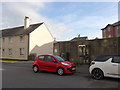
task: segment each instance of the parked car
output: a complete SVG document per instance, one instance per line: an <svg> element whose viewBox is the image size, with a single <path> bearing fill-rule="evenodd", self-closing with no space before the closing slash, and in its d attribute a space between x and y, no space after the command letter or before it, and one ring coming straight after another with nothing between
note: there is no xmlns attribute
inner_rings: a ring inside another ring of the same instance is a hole
<svg viewBox="0 0 120 90"><path fill-rule="evenodd" d="M76 65L73 63L69 61L65 61L62 57L54 55L41 55L37 56L33 65L33 70L36 74L39 70L43 71L46 71L57 72L58 75L63 75L65 73L75 73L76 71Z"/></svg>
<svg viewBox="0 0 120 90"><path fill-rule="evenodd" d="M120 66L120 55L103 55L105 56L100 56L96 58L96 59L91 62L91 67L90 65L89 70L90 74L94 77L92 78L98 79L98 80L103 78L104 77L109 77L120 78L120 70L119 72Z"/></svg>

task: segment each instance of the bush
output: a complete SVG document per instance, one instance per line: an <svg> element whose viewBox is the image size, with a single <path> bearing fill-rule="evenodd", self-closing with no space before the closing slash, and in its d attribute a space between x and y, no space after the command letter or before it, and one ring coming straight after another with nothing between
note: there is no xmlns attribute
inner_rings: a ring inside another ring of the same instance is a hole
<svg viewBox="0 0 120 90"><path fill-rule="evenodd" d="M28 60L33 61L34 61L37 54L36 53L32 53L28 56Z"/></svg>

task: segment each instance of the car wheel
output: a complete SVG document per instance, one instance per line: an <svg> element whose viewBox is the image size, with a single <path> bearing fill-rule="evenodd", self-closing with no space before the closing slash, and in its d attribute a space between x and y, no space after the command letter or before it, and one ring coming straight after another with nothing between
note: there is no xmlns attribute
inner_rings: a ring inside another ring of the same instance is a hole
<svg viewBox="0 0 120 90"><path fill-rule="evenodd" d="M63 68L58 68L57 73L59 73L57 74L61 76L65 73L64 72Z"/></svg>
<svg viewBox="0 0 120 90"><path fill-rule="evenodd" d="M33 69L33 70L36 74L39 70L37 66L34 66Z"/></svg>
<svg viewBox="0 0 120 90"><path fill-rule="evenodd" d="M92 74L93 78L99 80L103 78L104 76L102 70L98 69L94 69L92 72Z"/></svg>

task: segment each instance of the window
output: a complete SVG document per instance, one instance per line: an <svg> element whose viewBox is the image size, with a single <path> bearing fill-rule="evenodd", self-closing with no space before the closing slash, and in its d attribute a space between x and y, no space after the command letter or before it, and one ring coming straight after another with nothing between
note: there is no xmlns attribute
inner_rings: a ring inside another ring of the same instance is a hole
<svg viewBox="0 0 120 90"><path fill-rule="evenodd" d="M9 37L9 43L12 43L12 39L13 38Z"/></svg>
<svg viewBox="0 0 120 90"><path fill-rule="evenodd" d="M4 55L5 51L5 49L2 49L2 55Z"/></svg>
<svg viewBox="0 0 120 90"><path fill-rule="evenodd" d="M23 42L24 41L24 37L22 36L20 36L20 42Z"/></svg>
<svg viewBox="0 0 120 90"><path fill-rule="evenodd" d="M21 56L24 55L24 48L20 48L20 54Z"/></svg>
<svg viewBox="0 0 120 90"><path fill-rule="evenodd" d="M1 48L0 49L0 58L2 54Z"/></svg>
<svg viewBox="0 0 120 90"><path fill-rule="evenodd" d="M2 38L2 42L5 42L5 38Z"/></svg>
<svg viewBox="0 0 120 90"><path fill-rule="evenodd" d="M106 32L106 29L104 29L104 32Z"/></svg>
<svg viewBox="0 0 120 90"><path fill-rule="evenodd" d="M12 53L12 49L10 49L12 48L8 49L8 55L10 55L11 57Z"/></svg>
<svg viewBox="0 0 120 90"><path fill-rule="evenodd" d="M112 30L110 29L112 28L108 27L108 31Z"/></svg>
<svg viewBox="0 0 120 90"><path fill-rule="evenodd" d="M109 59L113 57L111 56L101 56L97 57L94 61L96 61L103 62L108 60Z"/></svg>
<svg viewBox="0 0 120 90"><path fill-rule="evenodd" d="M60 61L66 61L64 59L58 56L55 56L55 58L56 58Z"/></svg>
<svg viewBox="0 0 120 90"><path fill-rule="evenodd" d="M111 38L111 35L107 36L110 38Z"/></svg>
<svg viewBox="0 0 120 90"><path fill-rule="evenodd" d="M112 61L114 63L120 63L120 56L115 56Z"/></svg>
<svg viewBox="0 0 120 90"><path fill-rule="evenodd" d="M48 61L52 62L54 59L54 58L50 56L46 56L46 61Z"/></svg>
<svg viewBox="0 0 120 90"><path fill-rule="evenodd" d="M44 60L44 56L40 56L39 59L40 60Z"/></svg>
<svg viewBox="0 0 120 90"><path fill-rule="evenodd" d="M118 30L118 26L116 26L116 30Z"/></svg>

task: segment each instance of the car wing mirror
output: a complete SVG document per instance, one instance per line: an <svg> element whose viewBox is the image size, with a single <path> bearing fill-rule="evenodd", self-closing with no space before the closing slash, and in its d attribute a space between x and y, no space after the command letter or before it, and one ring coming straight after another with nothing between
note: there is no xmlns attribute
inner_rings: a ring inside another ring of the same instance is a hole
<svg viewBox="0 0 120 90"><path fill-rule="evenodd" d="M53 61L54 63L58 63L58 61L54 60Z"/></svg>

